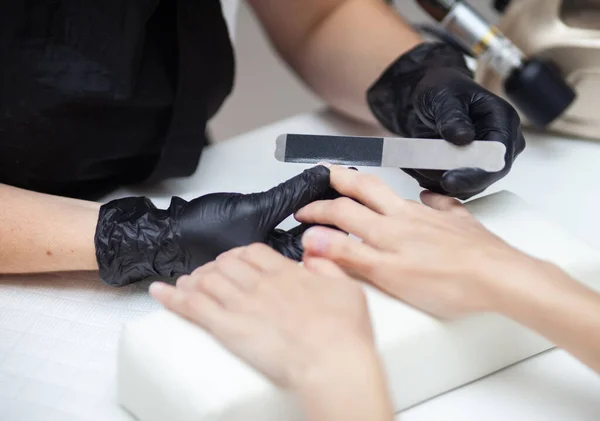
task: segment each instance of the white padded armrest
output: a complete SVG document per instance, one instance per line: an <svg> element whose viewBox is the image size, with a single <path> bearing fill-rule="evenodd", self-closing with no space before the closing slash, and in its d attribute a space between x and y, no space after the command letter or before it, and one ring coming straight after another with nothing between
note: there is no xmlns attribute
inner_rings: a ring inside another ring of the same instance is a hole
<svg viewBox="0 0 600 421"><path fill-rule="evenodd" d="M160 311L129 323L122 334L119 355L118 387L120 403L141 421L237 421L258 420L263 421L302 420L302 414L293 398L272 385L259 374L232 355L196 326L166 311ZM378 348L384 361L396 410L402 409L477 379L550 348L551 344L536 334L499 315L489 314L478 315L452 322L442 322L409 307L372 288L366 287ZM470 202L467 206L486 227L526 253L554 262L581 281L596 288L600 283L600 260L597 252L561 227L548 220L511 193L502 192Z"/></svg>

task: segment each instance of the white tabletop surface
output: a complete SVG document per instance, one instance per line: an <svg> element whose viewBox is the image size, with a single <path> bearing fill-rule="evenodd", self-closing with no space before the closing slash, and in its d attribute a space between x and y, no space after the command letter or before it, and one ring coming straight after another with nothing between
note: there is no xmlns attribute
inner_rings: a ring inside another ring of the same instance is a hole
<svg viewBox="0 0 600 421"><path fill-rule="evenodd" d="M120 328L124 322L159 307L146 295L147 282L119 289L105 287L98 282L94 274L0 277L0 421L72 420L131 421L131 417L119 408L115 401L115 356ZM400 413L398 419L413 421L462 420L492 421L519 420L597 420L600 413L600 377L561 350L552 350ZM507 177L492 187L489 192L505 189L512 190L600 250L600 180L595 178L600 164L600 142L577 140L527 133L528 146ZM221 191L251 192L265 190L301 171L305 165L279 163L273 157L276 135L283 133L378 135L373 129L352 123L326 113L296 116L205 149L197 174L187 179L174 180L152 188L123 189L110 197L135 194L151 196L159 207L167 206L171 196L176 195L189 199L208 192ZM378 174L403 197L417 199L420 187L398 169L360 169Z"/></svg>

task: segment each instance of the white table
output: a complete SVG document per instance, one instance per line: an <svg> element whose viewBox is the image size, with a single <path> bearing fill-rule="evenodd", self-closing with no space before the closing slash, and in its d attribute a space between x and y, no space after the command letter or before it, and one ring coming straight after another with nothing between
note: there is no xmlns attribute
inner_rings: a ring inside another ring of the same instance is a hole
<svg viewBox="0 0 600 421"><path fill-rule="evenodd" d="M146 294L147 282L115 290L99 284L93 273L18 277L12 276L0 277L0 421L70 420L131 421L131 417L116 405L114 392L115 356L119 331L125 321L158 307ZM500 421L511 420L597 420L600 413L600 377L562 351L552 350L400 413L399 419L411 421L472 420ZM527 134L528 147L508 176L491 188L489 192L505 189L513 191L600 249L600 180L595 179L600 163L600 142ZM152 188L125 189L114 194L110 198L133 194L151 196L159 207L167 206L172 194L189 199L205 193L217 191L253 192L267 189L301 171L304 165L278 163L273 157L276 135L288 132L335 134L378 135L373 129L352 123L324 112L297 116L260 129L206 149L198 170L192 178L171 181ZM378 174L403 197L417 199L420 187L398 169L360 169Z"/></svg>

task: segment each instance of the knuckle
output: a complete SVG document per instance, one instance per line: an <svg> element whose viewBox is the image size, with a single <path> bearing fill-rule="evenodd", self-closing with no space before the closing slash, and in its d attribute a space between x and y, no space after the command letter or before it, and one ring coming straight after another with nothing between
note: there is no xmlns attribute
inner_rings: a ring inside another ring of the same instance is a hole
<svg viewBox="0 0 600 421"><path fill-rule="evenodd" d="M207 270L207 265L198 267L192 271L189 275L185 275L180 278L181 279L183 278L185 282L189 282L189 278L197 278L202 275L201 274Z"/></svg>
<svg viewBox="0 0 600 421"><path fill-rule="evenodd" d="M201 274L209 271L213 269L215 265L215 261L211 261L203 265L198 267L192 271L191 276L196 277L201 276Z"/></svg>
<svg viewBox="0 0 600 421"><path fill-rule="evenodd" d="M222 272L236 260L234 256L226 254L214 262L214 268L219 271Z"/></svg>
<svg viewBox="0 0 600 421"><path fill-rule="evenodd" d="M218 277L216 273L215 272L211 272L206 274L199 280L199 286L200 284L203 288L207 288L209 289L218 281L217 277Z"/></svg>
<svg viewBox="0 0 600 421"><path fill-rule="evenodd" d="M195 277L199 276L199 274L206 270L207 265L203 265L196 268L188 275L184 275L179 278L180 279L185 279L189 277Z"/></svg>
<svg viewBox="0 0 600 421"><path fill-rule="evenodd" d="M245 248L244 253L248 256L252 257L257 255L263 252L266 246L264 244L260 243L252 243Z"/></svg>
<svg viewBox="0 0 600 421"><path fill-rule="evenodd" d="M261 243L253 243L244 248L243 253L244 257L249 260L253 260L260 259L267 253L271 252L272 250L268 245Z"/></svg>

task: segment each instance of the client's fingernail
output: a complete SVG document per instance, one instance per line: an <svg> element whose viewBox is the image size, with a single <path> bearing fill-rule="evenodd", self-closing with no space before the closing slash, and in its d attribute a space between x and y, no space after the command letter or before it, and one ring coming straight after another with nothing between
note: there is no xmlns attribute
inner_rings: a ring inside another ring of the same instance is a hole
<svg viewBox="0 0 600 421"><path fill-rule="evenodd" d="M161 282L154 282L150 285L149 290L150 294L154 296L158 295L162 294L161 293L164 289L165 285Z"/></svg>
<svg viewBox="0 0 600 421"><path fill-rule="evenodd" d="M316 165L318 166L321 165L319 166L331 167L332 164L322 161L324 162L320 162Z"/></svg>
<svg viewBox="0 0 600 421"><path fill-rule="evenodd" d="M304 234L302 239L303 245L308 250L313 253L320 254L325 253L327 250L329 241L328 236L322 229L316 228L309 228Z"/></svg>

